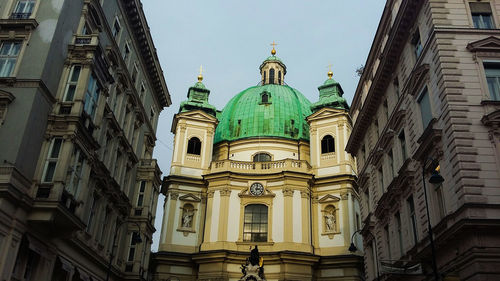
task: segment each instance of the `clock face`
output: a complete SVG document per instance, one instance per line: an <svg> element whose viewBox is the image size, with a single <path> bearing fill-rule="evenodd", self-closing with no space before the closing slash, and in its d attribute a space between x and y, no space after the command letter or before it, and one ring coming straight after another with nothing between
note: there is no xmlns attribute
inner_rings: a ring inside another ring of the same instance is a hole
<svg viewBox="0 0 500 281"><path fill-rule="evenodd" d="M250 188L250 192L252 195L259 196L263 194L264 190L264 188L262 184L258 183L253 183Z"/></svg>

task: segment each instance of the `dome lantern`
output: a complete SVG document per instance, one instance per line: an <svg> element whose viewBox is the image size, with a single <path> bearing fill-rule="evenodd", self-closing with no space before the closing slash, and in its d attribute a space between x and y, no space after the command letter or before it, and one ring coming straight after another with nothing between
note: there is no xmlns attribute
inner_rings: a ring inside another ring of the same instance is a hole
<svg viewBox="0 0 500 281"><path fill-rule="evenodd" d="M260 67L261 81L262 85L273 84L280 85L284 85L284 77L286 73L286 67L282 61L276 56L276 51L275 46L278 45L274 42L270 45L274 47L271 51L271 55L262 63Z"/></svg>

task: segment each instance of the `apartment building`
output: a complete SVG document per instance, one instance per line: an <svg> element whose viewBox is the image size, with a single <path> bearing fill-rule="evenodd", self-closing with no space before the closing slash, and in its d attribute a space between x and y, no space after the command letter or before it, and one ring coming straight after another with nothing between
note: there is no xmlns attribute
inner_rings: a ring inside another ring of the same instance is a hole
<svg viewBox="0 0 500 281"><path fill-rule="evenodd" d="M500 1L444 0L389 0L386 5L350 110L354 125L346 150L357 157L358 181L360 190L366 275L367 279L398 280L402 278L409 280L498 280L500 275L500 237L498 233L500 225L500 73ZM439 174L445 181L432 185L428 179Z"/></svg>
<svg viewBox="0 0 500 281"><path fill-rule="evenodd" d="M168 91L140 0L4 0L0 5L0 280L146 280L161 172L152 156L159 112L171 103Z"/></svg>

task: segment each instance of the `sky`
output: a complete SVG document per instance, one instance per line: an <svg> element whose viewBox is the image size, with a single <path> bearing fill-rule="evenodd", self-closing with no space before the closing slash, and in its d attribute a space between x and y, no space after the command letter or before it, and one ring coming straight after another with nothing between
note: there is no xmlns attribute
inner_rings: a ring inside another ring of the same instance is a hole
<svg viewBox="0 0 500 281"><path fill-rule="evenodd" d="M344 97L351 103L359 78L354 70L365 64L385 3L385 0L350 0L346 1L334 0L253 0L249 1L235 0L196 0L186 1L142 0L144 10L172 100L172 105L161 112L157 130L157 141L153 156L158 160L158 164L163 173L162 177L168 175L172 157L173 135L170 131L174 114L178 112L180 103L187 99L187 89L197 81L200 65L203 67L204 84L210 91L209 102L220 110L234 96L247 88L258 84L260 80L259 66L270 54L272 41L276 42L276 55L287 65L287 73L284 80L288 85L300 91L313 103L319 99L318 87L326 80L330 64L334 74L333 78L340 83L344 91ZM157 251L162 222L164 197L160 195L155 222L156 232L153 237L152 251Z"/></svg>

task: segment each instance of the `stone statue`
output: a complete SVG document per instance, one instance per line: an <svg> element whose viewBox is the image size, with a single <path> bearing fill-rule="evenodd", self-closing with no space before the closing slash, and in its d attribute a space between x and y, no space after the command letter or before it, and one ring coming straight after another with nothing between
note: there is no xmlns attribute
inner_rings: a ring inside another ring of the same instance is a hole
<svg viewBox="0 0 500 281"><path fill-rule="evenodd" d="M335 211L333 210L331 210L324 215L325 219L326 231L329 232L335 232L336 230L336 224Z"/></svg>
<svg viewBox="0 0 500 281"><path fill-rule="evenodd" d="M250 256L247 260L245 265L242 265L241 270L242 268L243 277L239 280L242 281L265 281L264 274L263 262L263 258L259 254L257 246L255 246L255 248L251 250Z"/></svg>
<svg viewBox="0 0 500 281"><path fill-rule="evenodd" d="M184 213L182 219L182 227L187 228L191 228L193 213L189 211L185 210L184 209Z"/></svg>

